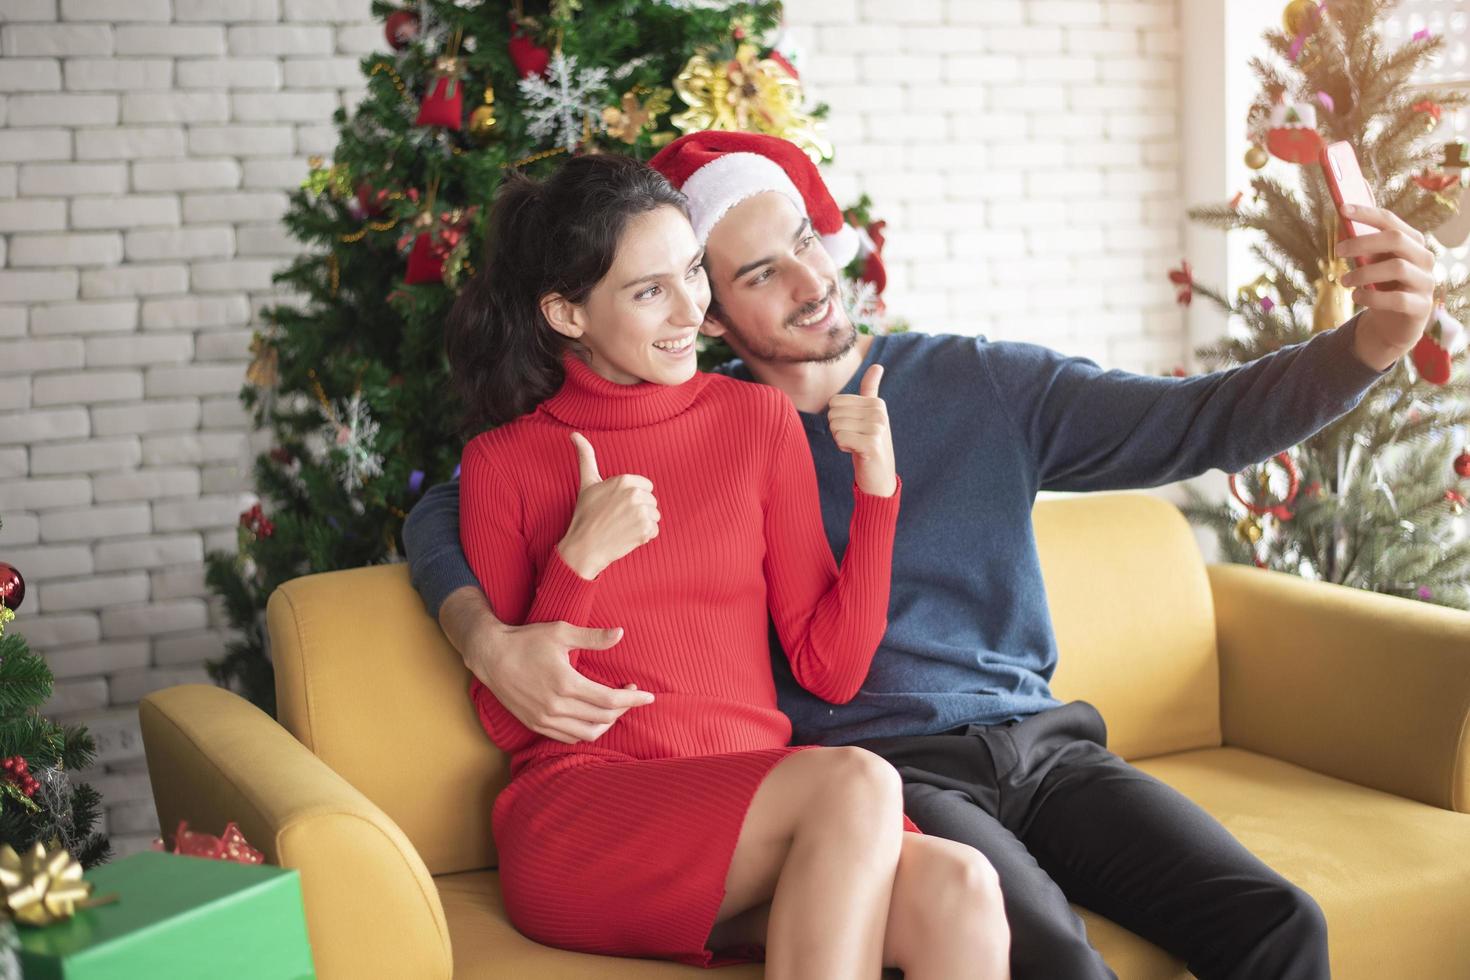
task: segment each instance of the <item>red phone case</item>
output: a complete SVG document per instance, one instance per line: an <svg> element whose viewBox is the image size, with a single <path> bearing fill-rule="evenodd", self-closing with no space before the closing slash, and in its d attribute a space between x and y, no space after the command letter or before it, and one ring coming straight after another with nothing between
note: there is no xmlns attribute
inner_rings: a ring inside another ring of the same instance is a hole
<svg viewBox="0 0 1470 980"><path fill-rule="evenodd" d="M1371 189L1362 173L1351 144L1345 141L1339 141L1323 147L1320 156L1320 164L1329 189L1340 216L1343 204L1356 204L1377 207ZM1374 233L1378 228L1359 222L1344 219L1343 224L1347 237L1354 238ZM1359 256L1357 260L1359 265L1366 264L1370 257Z"/></svg>

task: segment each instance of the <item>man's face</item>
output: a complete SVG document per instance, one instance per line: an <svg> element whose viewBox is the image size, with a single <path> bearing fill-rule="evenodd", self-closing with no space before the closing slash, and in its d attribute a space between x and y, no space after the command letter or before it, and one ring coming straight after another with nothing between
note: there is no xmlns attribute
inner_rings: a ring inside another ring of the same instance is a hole
<svg viewBox="0 0 1470 980"><path fill-rule="evenodd" d="M718 319L707 320L703 331L712 336L727 336L733 348L745 358L775 363L794 363L834 361L853 347L857 334L844 309L834 263L810 225L788 198L777 192L764 192L745 200L728 211L712 229L707 243L706 262L712 291L719 306Z"/></svg>

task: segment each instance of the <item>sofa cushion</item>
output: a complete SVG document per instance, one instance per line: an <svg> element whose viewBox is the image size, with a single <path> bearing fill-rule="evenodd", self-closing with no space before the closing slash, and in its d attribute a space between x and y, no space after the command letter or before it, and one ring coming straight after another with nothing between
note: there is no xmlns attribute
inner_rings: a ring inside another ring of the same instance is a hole
<svg viewBox="0 0 1470 980"><path fill-rule="evenodd" d="M1061 658L1051 687L1058 698L1087 700L1100 710L1109 727L1109 747L1126 759L1221 745L1219 683L1212 596L1204 564L1192 531L1177 507L1158 497L1129 492L1042 500L1032 514Z"/></svg>
<svg viewBox="0 0 1470 980"><path fill-rule="evenodd" d="M1254 853L1317 900L1328 919L1333 977L1337 980L1380 980L1385 977L1470 978L1470 931L1464 924L1470 904L1470 878L1465 862L1470 852L1470 815L1440 809L1332 778L1262 755L1229 747L1181 753L1135 763L1142 769L1172 785L1211 812Z"/></svg>
<svg viewBox="0 0 1470 980"><path fill-rule="evenodd" d="M436 880L450 932L456 980L472 980L513 977L534 980L661 980L665 978L718 976L719 980L755 980L763 975L757 964L723 968L712 974L706 970L663 961L597 956L545 947L517 933L506 917L497 871L479 871L440 876Z"/></svg>
<svg viewBox="0 0 1470 980"><path fill-rule="evenodd" d="M1470 976L1470 931L1463 927L1464 910L1470 907L1470 881L1462 862L1470 850L1470 816L1434 808L1321 775L1268 757L1232 748L1217 748L1179 753L1137 762L1140 768L1174 786L1215 815L1251 850L1318 900L1328 918L1334 977L1340 980L1380 980L1384 977L1460 978ZM451 935L456 977L511 976L550 980L698 976L706 972L669 963L601 958L549 949L518 935L506 919L495 872L474 872L436 877ZM1080 910L1092 941L1122 980L1188 980L1189 974L1177 959L1091 911ZM722 979L750 980L762 974L757 966L721 970Z"/></svg>

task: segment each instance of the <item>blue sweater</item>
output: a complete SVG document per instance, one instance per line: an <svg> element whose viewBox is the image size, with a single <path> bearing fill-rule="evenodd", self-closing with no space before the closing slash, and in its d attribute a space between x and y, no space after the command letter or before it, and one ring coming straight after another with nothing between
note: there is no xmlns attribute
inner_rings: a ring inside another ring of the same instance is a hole
<svg viewBox="0 0 1470 980"><path fill-rule="evenodd" d="M1048 689L1058 656L1030 517L1038 490L1087 491L1154 486L1195 476L1215 467L1232 473L1298 443L1356 405L1380 374L1360 362L1351 350L1356 321L1238 368L1181 379L1102 370L1097 364L1034 345L968 337L909 333L878 337L843 392L854 393L869 362L885 365L883 385L905 497L896 532L888 629L860 693L844 706L825 703L795 684L784 656L773 655L780 707L792 718L796 742L839 744L875 737L937 733L969 723L992 724L1031 715L1058 705ZM403 530L411 575L432 613L455 588L478 585L459 548L457 483L437 485L415 506ZM801 413L818 474L825 531L838 561L845 551L853 501L851 460L830 439L823 414ZM721 371L751 381L746 365L736 360Z"/></svg>

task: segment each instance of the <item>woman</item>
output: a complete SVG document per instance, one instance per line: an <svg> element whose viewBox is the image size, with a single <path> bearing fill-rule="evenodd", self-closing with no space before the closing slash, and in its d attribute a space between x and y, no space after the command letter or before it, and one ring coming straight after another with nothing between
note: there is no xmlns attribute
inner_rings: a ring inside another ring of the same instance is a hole
<svg viewBox="0 0 1470 980"><path fill-rule="evenodd" d="M462 460L461 533L466 555L500 619L626 628L612 649L574 652L574 666L600 683L650 690L655 702L624 716L595 742L564 744L526 730L477 680L470 687L481 721L496 744L511 754L513 778L492 813L507 911L515 925L532 939L570 949L716 965L713 950L763 944L770 978L877 977L883 964L902 967L909 979L1004 976L1008 939L994 872L973 849L904 832L900 780L879 757L855 748L790 747L790 722L777 710L767 642L768 612L799 682L821 697L840 702L856 694L886 625L889 564L900 490L876 372L833 422L833 436L855 459L852 537L839 572L822 531L814 469L796 411L776 389L696 372L694 342L710 299L700 252L679 193L654 171L624 157L592 156L572 160L544 185L512 177L492 215L494 253L452 311L448 332L451 367L473 432Z"/></svg>

